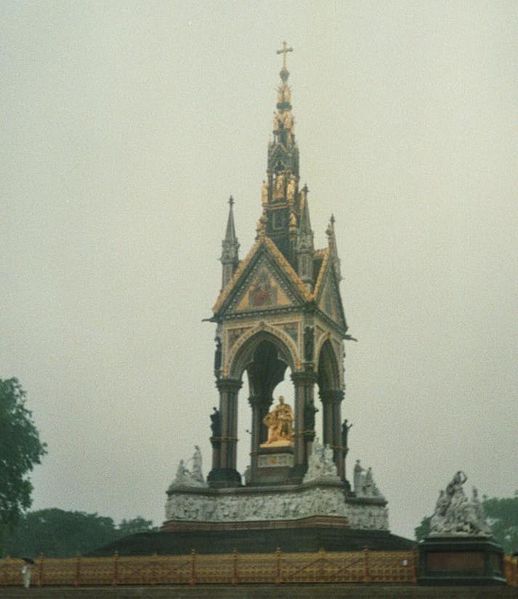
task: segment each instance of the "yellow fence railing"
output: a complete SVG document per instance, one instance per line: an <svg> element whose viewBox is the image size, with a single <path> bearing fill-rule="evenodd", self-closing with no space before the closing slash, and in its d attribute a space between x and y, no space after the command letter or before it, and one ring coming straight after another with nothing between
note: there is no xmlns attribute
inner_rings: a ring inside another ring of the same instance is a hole
<svg viewBox="0 0 518 599"><path fill-rule="evenodd" d="M279 550L268 554L198 554L194 552L184 555L123 557L116 554L112 557L96 558L81 557L62 559L39 557L32 568L32 586L71 586L152 585L239 584L262 583L276 584L295 583L386 583L415 584L417 575L417 554L410 551L390 551L328 552L321 550L315 553L285 553ZM23 560L12 558L0 559L0 586L20 586ZM518 557L504 556L504 572L509 585L518 587Z"/></svg>
<svg viewBox="0 0 518 599"><path fill-rule="evenodd" d="M518 557L504 556L504 572L508 585L518 587Z"/></svg>
<svg viewBox="0 0 518 599"><path fill-rule="evenodd" d="M126 557L116 555L106 558L93 558L83 557L60 559L40 557L35 562L32 572L32 586L77 586L144 585L246 584L255 583L283 584L288 583L333 583L354 582L415 584L417 562L415 553L406 551L396 552L365 551L353 552L328 552L321 550L315 553L284 553L279 550L269 554L198 554L194 552L188 555L150 556ZM22 560L7 558L0 560L0 586L21 585Z"/></svg>

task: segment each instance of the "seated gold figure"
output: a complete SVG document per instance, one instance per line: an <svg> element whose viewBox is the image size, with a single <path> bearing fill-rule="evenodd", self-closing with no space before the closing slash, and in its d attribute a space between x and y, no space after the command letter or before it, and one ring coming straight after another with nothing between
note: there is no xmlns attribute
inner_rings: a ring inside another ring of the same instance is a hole
<svg viewBox="0 0 518 599"><path fill-rule="evenodd" d="M268 437L266 442L260 445L261 447L282 446L291 446L293 443L293 423L294 419L292 407L285 403L284 397L280 396L278 400L278 404L266 415L263 421L268 428Z"/></svg>

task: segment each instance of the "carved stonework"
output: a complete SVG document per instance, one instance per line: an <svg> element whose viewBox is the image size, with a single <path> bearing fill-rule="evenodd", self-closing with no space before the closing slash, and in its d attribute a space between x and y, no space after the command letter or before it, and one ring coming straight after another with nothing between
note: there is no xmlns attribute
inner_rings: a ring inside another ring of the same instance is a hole
<svg viewBox="0 0 518 599"><path fill-rule="evenodd" d="M440 491L435 510L430 522L430 536L491 536L491 530L486 520L478 495L477 489L473 487L471 500L464 494L463 486L468 479L462 471L458 471L445 490Z"/></svg>
<svg viewBox="0 0 518 599"><path fill-rule="evenodd" d="M262 331L268 332L273 336L281 340L290 352L291 356L296 368L300 367L300 359L298 354L298 350L292 339L283 331L279 328L271 325L263 321L261 321L253 327L249 329L242 335L239 338L230 352L226 363L228 372L231 371L233 366L234 361L242 346L252 337Z"/></svg>
<svg viewBox="0 0 518 599"><path fill-rule="evenodd" d="M371 466L366 470L362 467L359 460L357 460L354 469L354 490L356 497L372 497L383 498L382 494L377 487L374 481Z"/></svg>
<svg viewBox="0 0 518 599"><path fill-rule="evenodd" d="M180 488L200 488L207 487L207 483L206 483L202 473L202 458L200 449L196 444L194 454L189 462L191 464L191 469L188 469L184 460L180 460L174 481L170 485L169 490Z"/></svg>
<svg viewBox="0 0 518 599"><path fill-rule="evenodd" d="M347 518L350 528L357 529L388 530L388 511L383 505L372 505L350 504L345 501L343 490L338 486L328 486L311 483L297 490L279 493L265 491L252 494L219 494L171 492L166 505L166 520L197 522L237 522L250 521L293 520L315 516L335 516Z"/></svg>
<svg viewBox="0 0 518 599"><path fill-rule="evenodd" d="M283 330L283 331L291 337L296 344L298 344L298 331L299 327L297 322L293 322L291 323L286 323L278 326Z"/></svg>
<svg viewBox="0 0 518 599"><path fill-rule="evenodd" d="M337 474L337 470L333 458L333 451L328 445L323 446L317 437L313 444L312 451L308 461L308 468L303 480L304 483L316 481L340 482L340 478Z"/></svg>
<svg viewBox="0 0 518 599"><path fill-rule="evenodd" d="M235 343L249 328L250 327L243 327L239 328L235 328L227 330L228 348L229 350L233 347Z"/></svg>

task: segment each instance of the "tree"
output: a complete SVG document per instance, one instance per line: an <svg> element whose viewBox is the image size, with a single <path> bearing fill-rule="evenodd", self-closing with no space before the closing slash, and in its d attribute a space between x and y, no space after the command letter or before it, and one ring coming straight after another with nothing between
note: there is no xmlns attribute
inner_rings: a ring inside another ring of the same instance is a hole
<svg viewBox="0 0 518 599"><path fill-rule="evenodd" d="M489 498L483 495L482 505L495 540L499 544L503 547L505 553L510 553L518 551L518 490L513 498ZM421 523L415 530L415 534L418 541L422 540L429 534L431 517L427 516L422 519Z"/></svg>
<svg viewBox="0 0 518 599"><path fill-rule="evenodd" d="M23 514L31 505L31 494L33 487L27 475L33 468L35 464L39 464L42 457L46 452L46 444L40 441L38 431L32 419L32 414L25 406L25 393L16 377L5 380L0 380L0 534L13 527Z"/></svg>
<svg viewBox="0 0 518 599"><path fill-rule="evenodd" d="M76 511L67 511L56 508L51 508L28 513L21 518L19 524L10 536L6 539L5 552L12 556L36 556L40 554L50 557L70 557L80 554L85 554L97 548L113 542L122 537L131 534L153 530L152 522L140 517L124 521L117 527L112 518Z"/></svg>
<svg viewBox="0 0 518 599"><path fill-rule="evenodd" d="M511 498L489 498L484 496L482 502L496 541L501 545L506 553L510 553L518 551L518 492L515 492L515 496Z"/></svg>
<svg viewBox="0 0 518 599"><path fill-rule="evenodd" d="M421 541L429 534L430 530L430 525L431 517L425 516L422 520L420 524L415 530L415 534L417 541Z"/></svg>
<svg viewBox="0 0 518 599"><path fill-rule="evenodd" d="M151 520L147 520L139 516L128 520L124 519L119 523L118 528L119 536L121 537L128 536L134 534L143 532L147 532L157 530L153 527L153 523Z"/></svg>

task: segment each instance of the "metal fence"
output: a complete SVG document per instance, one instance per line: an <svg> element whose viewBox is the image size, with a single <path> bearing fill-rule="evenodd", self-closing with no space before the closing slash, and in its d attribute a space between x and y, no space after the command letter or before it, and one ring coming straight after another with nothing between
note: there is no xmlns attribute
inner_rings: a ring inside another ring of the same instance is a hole
<svg viewBox="0 0 518 599"><path fill-rule="evenodd" d="M518 557L504 556L504 572L508 585L518 587Z"/></svg>
<svg viewBox="0 0 518 599"><path fill-rule="evenodd" d="M92 558L82 557L62 559L39 557L33 566L32 586L72 586L149 585L244 584L263 583L276 584L299 583L384 583L415 584L417 563L416 554L408 551L386 552L364 550L359 552L328 552L321 550L315 553L284 553L278 550L269 554L216 554L210 555L193 553L180 556L152 556L124 557L116 555L108 558ZM23 563L20 559L7 558L0 561L0 586L19 586L21 582L21 568Z"/></svg>

